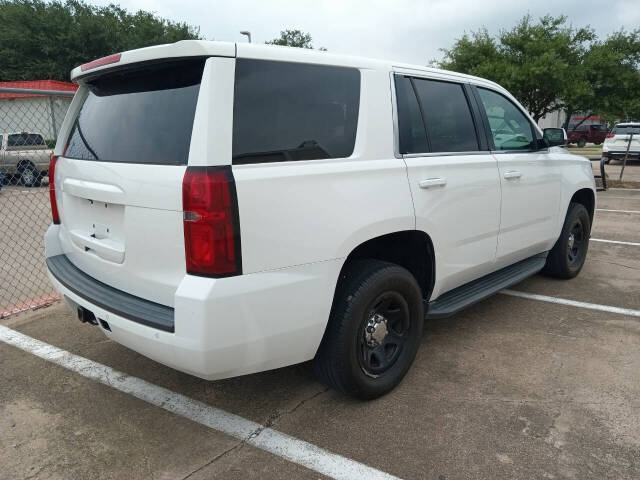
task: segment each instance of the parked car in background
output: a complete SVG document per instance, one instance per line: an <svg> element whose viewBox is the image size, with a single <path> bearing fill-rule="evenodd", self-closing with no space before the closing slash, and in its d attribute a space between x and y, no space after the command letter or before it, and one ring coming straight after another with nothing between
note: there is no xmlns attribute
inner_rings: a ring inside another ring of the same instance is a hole
<svg viewBox="0 0 640 480"><path fill-rule="evenodd" d="M640 123L629 123L617 123L611 132L607 134L603 147L602 157L606 158L607 164L612 159L621 159L625 157L627 150L629 146L629 158L640 159Z"/></svg>
<svg viewBox="0 0 640 480"><path fill-rule="evenodd" d="M46 261L51 281L84 322L94 324L112 339L166 365L211 380L281 367L313 359L318 377L336 389L361 398L374 398L394 388L407 372L421 343L425 317L444 318L539 271L560 278L576 277L585 262L595 202L595 184L589 160L566 152L563 129L539 129L528 113L508 91L489 80L430 68L275 46L198 41L185 41L112 55L73 69L72 79L80 85L61 128L49 171L53 222L45 236Z"/></svg>
<svg viewBox="0 0 640 480"><path fill-rule="evenodd" d="M607 132L606 126L594 124L595 125L585 125L583 124L574 129L570 129L568 133L568 143L574 143L578 145L578 147L584 147L588 143L592 143L599 145L604 142Z"/></svg>
<svg viewBox="0 0 640 480"><path fill-rule="evenodd" d="M22 132L18 133L0 133L0 170L6 177L13 177L18 184L30 187L40 185L41 177L47 174L49 164L50 156L53 150L48 147L43 136L37 133Z"/></svg>

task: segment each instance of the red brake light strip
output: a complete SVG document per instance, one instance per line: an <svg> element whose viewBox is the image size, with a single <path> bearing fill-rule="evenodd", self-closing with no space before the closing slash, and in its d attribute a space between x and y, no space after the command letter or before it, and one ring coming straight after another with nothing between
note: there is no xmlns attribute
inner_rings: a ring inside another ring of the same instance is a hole
<svg viewBox="0 0 640 480"><path fill-rule="evenodd" d="M112 55L106 56L81 65L81 71L86 71L97 67L119 62L121 58L121 53L117 53Z"/></svg>

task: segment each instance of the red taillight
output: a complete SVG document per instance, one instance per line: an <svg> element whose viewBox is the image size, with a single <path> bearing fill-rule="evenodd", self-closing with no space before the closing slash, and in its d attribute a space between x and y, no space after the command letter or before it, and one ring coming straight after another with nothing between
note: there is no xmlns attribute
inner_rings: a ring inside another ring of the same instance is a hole
<svg viewBox="0 0 640 480"><path fill-rule="evenodd" d="M188 273L198 275L218 277L237 275L241 273L240 239L237 200L234 180L230 167L188 167L183 180L183 215L186 267Z"/></svg>
<svg viewBox="0 0 640 480"><path fill-rule="evenodd" d="M60 220L59 215L55 191L55 169L58 158L52 154L50 157L49 170L49 189L51 208L52 218L53 224L60 224Z"/></svg>
<svg viewBox="0 0 640 480"><path fill-rule="evenodd" d="M606 134L606 138L611 138L615 137L615 134L611 132L610 132Z"/></svg>

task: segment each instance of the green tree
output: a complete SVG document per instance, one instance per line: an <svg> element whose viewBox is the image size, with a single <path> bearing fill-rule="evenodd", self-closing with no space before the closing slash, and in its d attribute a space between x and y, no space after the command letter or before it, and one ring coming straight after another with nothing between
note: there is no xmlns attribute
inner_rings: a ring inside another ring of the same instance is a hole
<svg viewBox="0 0 640 480"><path fill-rule="evenodd" d="M582 88L569 88L561 96L567 115L565 123L566 129L573 113L582 112L585 119L592 114L597 114L608 119L623 118L640 118L640 97L637 92L640 92L640 29L630 32L622 30L611 35L604 41L598 41L593 43L589 51L583 56L580 68L575 70L583 77Z"/></svg>
<svg viewBox="0 0 640 480"><path fill-rule="evenodd" d="M280 32L280 37L264 42L267 44L293 47L309 49L313 49L312 38L310 34L297 29L288 29ZM319 50L325 51L325 47L320 47Z"/></svg>
<svg viewBox="0 0 640 480"><path fill-rule="evenodd" d="M114 4L104 7L98 7L76 0L46 2L42 0L0 0L0 80L54 79L68 80L70 71L73 67L99 57L126 50L187 39L199 39L199 30L184 23L165 20L143 10L132 14Z"/></svg>
<svg viewBox="0 0 640 480"><path fill-rule="evenodd" d="M568 27L566 17L545 16L535 23L528 14L511 30L501 31L495 39L485 30L467 34L455 42L452 48L444 51L445 57L439 65L443 68L484 77L497 82L513 93L529 111L537 122L545 115L563 106L563 94L573 89L581 92L582 97L591 95L587 79L581 69L585 57L596 37L592 29Z"/></svg>

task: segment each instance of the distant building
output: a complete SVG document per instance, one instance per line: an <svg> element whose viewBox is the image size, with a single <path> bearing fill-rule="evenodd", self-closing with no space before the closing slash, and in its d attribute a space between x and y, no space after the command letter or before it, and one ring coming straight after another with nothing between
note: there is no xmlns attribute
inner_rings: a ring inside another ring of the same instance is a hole
<svg viewBox="0 0 640 480"><path fill-rule="evenodd" d="M563 110L558 110L548 114L539 120L538 124L540 128L563 127L566 117L566 112ZM599 116L590 116L581 124L585 125L598 124L605 124L604 118ZM572 117L569 123L569 130L584 119L584 115L580 112L576 112Z"/></svg>
<svg viewBox="0 0 640 480"><path fill-rule="evenodd" d="M72 96L48 95L43 95L27 93L9 93L0 91L0 133L17 132L41 133L47 140L55 140L71 100ZM12 88L64 91L76 92L78 85L72 83L54 80L32 80L28 81L22 81L0 82L0 88Z"/></svg>

